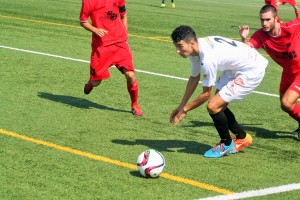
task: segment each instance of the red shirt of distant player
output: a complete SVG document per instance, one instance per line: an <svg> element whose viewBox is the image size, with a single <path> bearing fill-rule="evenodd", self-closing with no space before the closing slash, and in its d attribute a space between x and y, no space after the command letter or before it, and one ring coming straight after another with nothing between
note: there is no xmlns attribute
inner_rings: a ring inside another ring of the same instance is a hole
<svg viewBox="0 0 300 200"><path fill-rule="evenodd" d="M283 73L287 73L291 75L295 75L300 73L300 19L296 19L286 23L280 23L280 32L278 36L270 36L269 33L265 32L261 29L255 32L252 36L249 41L255 49L261 48L265 49L265 50L275 62L283 68Z"/></svg>
<svg viewBox="0 0 300 200"><path fill-rule="evenodd" d="M91 19L92 23L96 28L100 28L108 31L108 33L102 37L100 37L93 33L92 39L92 43L93 47L102 46L108 46L120 42L125 42L128 38L127 31L120 18L120 15L125 15L126 13L125 4L125 0L82 0L82 6L80 14L80 22L87 22L89 17Z"/></svg>

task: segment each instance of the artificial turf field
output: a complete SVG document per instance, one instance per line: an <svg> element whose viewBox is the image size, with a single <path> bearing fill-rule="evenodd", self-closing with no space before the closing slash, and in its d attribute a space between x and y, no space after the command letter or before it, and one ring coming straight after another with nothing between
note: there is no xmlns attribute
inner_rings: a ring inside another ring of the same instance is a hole
<svg viewBox="0 0 300 200"><path fill-rule="evenodd" d="M278 95L281 70L262 50L261 52L270 61L263 81L256 91L241 102L231 104L230 108L244 129L251 134L254 140L252 145L244 149L236 155L227 156L220 159L208 159L203 157L203 153L217 143L219 138L204 105L189 113L178 126L172 126L169 122L170 112L180 104L189 74L189 60L178 57L169 35L176 26L183 24L192 26L200 38L209 35L219 35L239 40L238 26L248 24L252 28L251 33L260 27L258 12L264 1L226 0L211 1L205 0L195 0L175 1L177 7L172 10L170 2L166 1L167 8L160 8L161 1L149 1L127 0L127 7L129 26L129 43L133 52L136 75L139 80L140 97L139 102L145 114L141 117L135 117L130 112L130 102L126 87L125 79L115 68L111 68L111 78L104 82L89 95L83 95L83 86L89 76L89 63L91 34L79 26L79 13L82 1L68 0L18 0L14 1L0 0L0 170L0 199L181 199L198 199L237 193L248 192L249 199L296 200L300 199L300 164L299 139L290 133L297 127L297 123L281 110ZM156 149L164 155L167 164L164 173L157 179L142 178L136 170L136 158L143 151L151 148ZM294 11L288 4L280 8L280 20L287 21L294 18ZM267 188L270 194L254 197ZM200 93L202 89L200 84L196 93ZM279 193L281 187L286 188Z"/></svg>

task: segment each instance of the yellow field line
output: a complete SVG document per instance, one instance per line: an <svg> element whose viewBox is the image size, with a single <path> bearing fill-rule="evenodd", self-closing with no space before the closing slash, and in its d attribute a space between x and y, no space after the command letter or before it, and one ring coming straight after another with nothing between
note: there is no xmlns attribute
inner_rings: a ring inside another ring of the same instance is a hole
<svg viewBox="0 0 300 200"><path fill-rule="evenodd" d="M49 22L41 21L37 20L25 19L27 18L22 18L11 16L0 15L1 18L13 19L16 20L32 22L36 23L47 24L59 26L70 27L74 28L78 28L82 29L82 27L81 26L77 26L73 25L64 24ZM167 42L171 42L171 40L169 39L170 40L164 39L159 39L162 38L168 38L170 37L151 37L141 36L137 35L129 34L129 36L141 38L155 40Z"/></svg>
<svg viewBox="0 0 300 200"><path fill-rule="evenodd" d="M34 20L22 18L12 16L8 16L0 15L1 18L5 18L18 20L31 22L45 24L49 24L51 25L62 26L76 28L81 28L83 27L77 26L64 24L49 22L42 21L36 20Z"/></svg>
<svg viewBox="0 0 300 200"><path fill-rule="evenodd" d="M87 152L81 151L74 149L62 146L52 143L32 138L19 134L1 129L0 128L0 133L10 136L37 144L42 145L70 153L78 155L92 159L116 165L135 170L137 170L137 166L132 164L127 163L116 160L101 156L92 154ZM223 194L235 194L232 191L216 187L212 185L207 184L192 180L176 176L166 173L162 173L160 176L167 179L186 184L212 191Z"/></svg>

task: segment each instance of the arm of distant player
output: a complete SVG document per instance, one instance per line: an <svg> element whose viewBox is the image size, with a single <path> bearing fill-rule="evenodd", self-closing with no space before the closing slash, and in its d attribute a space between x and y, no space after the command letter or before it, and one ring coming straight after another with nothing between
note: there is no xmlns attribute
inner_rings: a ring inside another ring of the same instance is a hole
<svg viewBox="0 0 300 200"><path fill-rule="evenodd" d="M121 15L120 18L121 16L121 20L127 32L128 32L128 21L126 13L125 15Z"/></svg>
<svg viewBox="0 0 300 200"><path fill-rule="evenodd" d="M102 37L106 34L108 34L108 31L106 30L97 28L93 26L88 22L80 22L80 25L87 30L94 33L100 37Z"/></svg>

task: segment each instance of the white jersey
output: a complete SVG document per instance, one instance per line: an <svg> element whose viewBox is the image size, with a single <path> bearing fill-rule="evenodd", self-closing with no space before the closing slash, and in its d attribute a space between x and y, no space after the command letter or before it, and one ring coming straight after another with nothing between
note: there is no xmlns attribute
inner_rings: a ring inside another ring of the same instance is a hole
<svg viewBox="0 0 300 200"><path fill-rule="evenodd" d="M223 71L223 73L230 73L234 76L241 72L249 78L253 78L258 74L265 70L268 62L265 58L254 49L243 43L219 36L210 36L198 39L199 47L199 56L190 56L191 67L191 71L190 73L193 78L199 75L202 70L203 76L202 85L208 87L215 85L217 77L217 71Z"/></svg>

